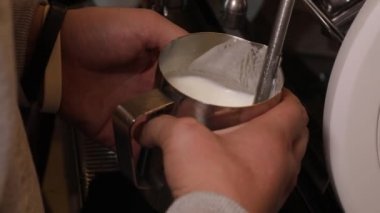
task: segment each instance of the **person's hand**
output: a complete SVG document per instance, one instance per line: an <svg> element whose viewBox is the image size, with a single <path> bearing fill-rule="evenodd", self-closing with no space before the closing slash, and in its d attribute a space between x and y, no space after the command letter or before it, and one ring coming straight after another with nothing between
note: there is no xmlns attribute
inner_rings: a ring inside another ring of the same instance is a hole
<svg viewBox="0 0 380 213"><path fill-rule="evenodd" d="M176 118L166 115L158 117L148 122L141 132L140 141L145 146L159 146L163 150L165 174L170 188L175 198L191 192L199 191L214 192L228 197L238 202L250 212L277 212L295 185L300 168L301 161L306 149L308 138L308 131L307 127L308 117L304 108L295 96L286 90L282 101L269 111L241 125L220 131L212 132L192 118Z"/></svg>
<svg viewBox="0 0 380 213"><path fill-rule="evenodd" d="M150 89L153 85L157 57L160 49L174 39L185 34L185 31L151 10L119 8L86 8L71 10L67 12L61 32L63 81L62 101L60 111L64 118L79 128L88 136L107 145L112 146L114 141L111 119L111 113L117 105L132 97Z"/></svg>

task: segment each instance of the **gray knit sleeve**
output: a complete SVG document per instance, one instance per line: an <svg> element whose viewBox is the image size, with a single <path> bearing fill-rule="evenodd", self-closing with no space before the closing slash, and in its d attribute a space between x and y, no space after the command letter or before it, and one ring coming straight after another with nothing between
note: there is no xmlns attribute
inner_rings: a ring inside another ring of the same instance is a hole
<svg viewBox="0 0 380 213"><path fill-rule="evenodd" d="M207 192L193 192L178 198L174 202L167 211L167 213L195 213L193 212L202 213L247 213L247 211L236 202L224 196L218 194Z"/></svg>
<svg viewBox="0 0 380 213"><path fill-rule="evenodd" d="M42 2L47 2L44 0L12 0L13 12L14 33L15 41L15 48L16 56L17 70L19 75L21 74L24 65L27 43L28 35L30 31L31 24L35 10L38 4Z"/></svg>

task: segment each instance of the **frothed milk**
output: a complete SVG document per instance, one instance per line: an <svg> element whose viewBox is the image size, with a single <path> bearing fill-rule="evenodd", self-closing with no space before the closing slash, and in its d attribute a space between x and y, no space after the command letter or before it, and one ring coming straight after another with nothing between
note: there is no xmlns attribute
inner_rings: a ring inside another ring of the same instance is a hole
<svg viewBox="0 0 380 213"><path fill-rule="evenodd" d="M186 95L203 103L227 107L246 107L254 104L254 97L258 80L259 79L266 53L266 48L253 45L248 42L244 42L234 39L230 39L209 49L190 61L190 63L186 60L179 66L171 66L164 74L167 81L175 88ZM183 57L172 61L184 61Z"/></svg>
<svg viewBox="0 0 380 213"><path fill-rule="evenodd" d="M216 82L203 77L187 75L188 76L173 76L168 79L171 85L186 95L204 103L209 104L221 106L237 107L248 106L252 105L254 100L254 95L230 89Z"/></svg>

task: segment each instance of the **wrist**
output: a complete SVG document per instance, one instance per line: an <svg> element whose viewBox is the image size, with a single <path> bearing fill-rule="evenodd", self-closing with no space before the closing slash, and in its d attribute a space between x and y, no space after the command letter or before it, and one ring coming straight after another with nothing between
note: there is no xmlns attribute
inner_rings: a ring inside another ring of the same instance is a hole
<svg viewBox="0 0 380 213"><path fill-rule="evenodd" d="M43 89L41 101L41 112L54 113L58 112L60 106L62 94L62 71L61 48L61 42L60 33L58 33L57 38L52 51L47 65L45 71L44 79L43 84Z"/></svg>

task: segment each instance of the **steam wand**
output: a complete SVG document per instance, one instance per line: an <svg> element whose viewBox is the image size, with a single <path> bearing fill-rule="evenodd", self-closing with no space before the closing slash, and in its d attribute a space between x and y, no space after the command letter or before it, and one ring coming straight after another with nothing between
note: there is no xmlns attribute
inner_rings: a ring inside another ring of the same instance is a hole
<svg viewBox="0 0 380 213"><path fill-rule="evenodd" d="M281 0L281 2L278 10L274 28L272 32L267 52L264 63L263 71L260 77L257 88L254 103L259 103L268 99L269 98L275 76L277 72L280 62L283 45L291 16L295 1L296 0Z"/></svg>

